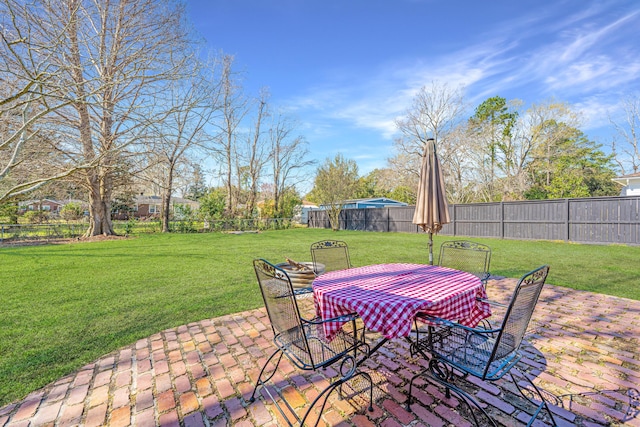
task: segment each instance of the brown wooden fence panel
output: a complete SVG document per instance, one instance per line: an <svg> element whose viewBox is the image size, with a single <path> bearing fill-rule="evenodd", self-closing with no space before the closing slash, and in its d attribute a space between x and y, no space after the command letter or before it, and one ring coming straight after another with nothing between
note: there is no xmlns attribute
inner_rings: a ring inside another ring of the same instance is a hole
<svg viewBox="0 0 640 427"><path fill-rule="evenodd" d="M502 203L503 207L503 234L501 237L514 239L559 240L566 240L566 233L567 217L566 212L567 208L566 199L558 199L556 200L549 200L531 201L527 203L512 202Z"/></svg>
<svg viewBox="0 0 640 427"><path fill-rule="evenodd" d="M366 209L346 209L341 212L341 224L343 224L343 229L365 231L367 226L366 219Z"/></svg>
<svg viewBox="0 0 640 427"><path fill-rule="evenodd" d="M415 207L413 206L409 206L405 207L399 207L387 208L389 217L388 220L388 228L390 232L400 232L415 233L418 231L418 227L412 223Z"/></svg>
<svg viewBox="0 0 640 427"><path fill-rule="evenodd" d="M366 218L367 222L365 227L366 231L371 231L386 232L390 231L389 228L389 208L379 208L375 209L363 209L366 214Z"/></svg>
<svg viewBox="0 0 640 427"><path fill-rule="evenodd" d="M450 236L483 237L512 239L555 240L571 241L583 243L615 243L636 245L640 244L640 196L631 197L606 197L575 199L563 199L450 205L451 223L444 226L440 234ZM343 210L340 229L415 233L419 230L412 222L415 206ZM309 226L316 228L331 228L325 211L317 210L309 212Z"/></svg>

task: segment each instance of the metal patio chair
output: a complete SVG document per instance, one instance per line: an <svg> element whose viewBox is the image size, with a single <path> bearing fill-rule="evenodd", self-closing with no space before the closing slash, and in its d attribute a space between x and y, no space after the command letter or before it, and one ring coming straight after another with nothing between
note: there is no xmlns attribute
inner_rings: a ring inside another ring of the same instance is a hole
<svg viewBox="0 0 640 427"><path fill-rule="evenodd" d="M347 244L342 241L328 240L317 242L312 244L310 249L312 258L313 273L317 276L322 273L337 270L351 268ZM312 286L306 287L299 287L295 289L296 295L300 297L305 297L312 293Z"/></svg>
<svg viewBox="0 0 640 427"><path fill-rule="evenodd" d="M487 282L490 275L489 270L491 255L491 249L487 245L470 241L458 240L453 241L446 241L441 244L438 261L439 266L451 268L470 273L478 277L486 289ZM416 316L415 329L419 341L421 332L418 322L424 322L424 315L420 314ZM482 321L484 327L489 328L491 323L487 320Z"/></svg>
<svg viewBox="0 0 640 427"><path fill-rule="evenodd" d="M411 344L411 353L430 357L428 366L411 378L409 389L408 409L410 412L413 399L412 393L415 380L424 375L445 387L447 398L452 391L463 399L460 400L467 404L477 426L488 425L480 421L472 407L478 409L493 426L497 427L496 423L482 406L470 394L459 386L460 380L472 376L484 381L497 381L508 372L519 391L536 408L527 426L532 425L541 411L545 408L554 426L556 422L541 392L526 375L520 372L520 376L526 380L527 387L523 388L512 373L522 356L519 349L549 270L549 266L543 266L524 275L518 282L500 326L494 329L471 328L440 318L430 317L426 320L432 325L425 337ZM532 397L541 401L535 403Z"/></svg>
<svg viewBox="0 0 640 427"><path fill-rule="evenodd" d="M327 272L351 268L351 264L349 256L348 246L344 241L330 240L326 240L313 243L310 249L315 272L319 275L322 270L320 263L324 268L324 272Z"/></svg>
<svg viewBox="0 0 640 427"><path fill-rule="evenodd" d="M285 271L262 259L258 259L253 262L254 268L274 334L273 342L277 348L264 364L249 402L255 402L256 393L259 388L271 399L289 425L293 425L284 411L285 407L302 427L314 407L322 399L321 414L325 406L330 393L337 389L342 395L342 384L359 376L368 382L369 405L367 410L372 411L373 385L370 375L357 369L356 358L358 352L369 353L368 345L364 341L364 330L355 328L356 315L349 315L334 319L322 320L318 318L310 320L301 318L291 281ZM293 385L278 384L273 387L266 386L277 371L283 355L295 366L301 370L314 371L339 363L340 377L332 379L327 387L321 391L301 417L296 412L286 400L282 390ZM330 342L326 341L323 328L323 323L337 320L351 321L350 330L343 329ZM276 358L274 371L265 375L265 368Z"/></svg>
<svg viewBox="0 0 640 427"><path fill-rule="evenodd" d="M482 282L485 288L490 275L489 271L491 255L491 249L486 245L474 242L457 240L459 241L446 241L441 244L438 265L464 271L476 275Z"/></svg>

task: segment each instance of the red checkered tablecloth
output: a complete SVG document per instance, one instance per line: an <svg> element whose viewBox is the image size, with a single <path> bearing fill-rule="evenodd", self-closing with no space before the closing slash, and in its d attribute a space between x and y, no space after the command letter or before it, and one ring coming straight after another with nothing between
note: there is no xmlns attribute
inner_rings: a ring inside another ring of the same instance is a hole
<svg viewBox="0 0 640 427"><path fill-rule="evenodd" d="M443 267L418 264L379 264L330 272L321 275L313 281L313 288L316 311L323 319L327 319L354 312L359 315L368 329L380 333L387 338L407 337L412 329L413 320L418 312L424 312L430 315L457 321L464 325L473 327L481 320L491 315L488 303L477 302L477 297L486 298L486 294L480 280L472 274ZM328 339L332 339L342 326L343 322L329 322L324 324L325 333Z"/></svg>

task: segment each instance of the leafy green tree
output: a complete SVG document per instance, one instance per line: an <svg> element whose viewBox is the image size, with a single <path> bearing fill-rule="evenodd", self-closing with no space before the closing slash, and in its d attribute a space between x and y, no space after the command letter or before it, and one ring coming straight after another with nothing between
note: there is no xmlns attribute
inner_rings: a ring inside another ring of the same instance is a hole
<svg viewBox="0 0 640 427"><path fill-rule="evenodd" d="M534 183L526 194L527 199L547 199L618 195L618 189L611 180L615 175L615 168L612 155L606 155L600 148L601 146L588 139L580 130L573 128L571 133L564 131L565 138L559 141L553 146L546 146L544 156L540 155L531 162L529 166Z"/></svg>
<svg viewBox="0 0 640 427"><path fill-rule="evenodd" d="M388 197L389 191L382 186L380 170L376 169L368 174L358 179L358 183L354 197L357 198L365 198Z"/></svg>
<svg viewBox="0 0 640 427"><path fill-rule="evenodd" d="M339 218L344 201L354 197L358 188L358 168L355 161L345 159L341 154L337 154L333 159L327 158L323 164L318 168L313 187L308 199L322 206L326 209L331 225L333 231L339 230Z"/></svg>
<svg viewBox="0 0 640 427"><path fill-rule="evenodd" d="M294 216L296 207L301 205L302 199L298 192L294 188L290 188L281 193L281 196L279 210L280 217L285 218L290 218Z"/></svg>
<svg viewBox="0 0 640 427"><path fill-rule="evenodd" d="M500 177L513 175L514 159L513 130L517 123L518 113L511 108L504 97L495 96L486 100L477 107L474 114L469 121L469 128L472 134L481 141L486 154L484 167L488 169L488 183L490 196L494 199L500 198L495 187L496 180Z"/></svg>
<svg viewBox="0 0 640 427"><path fill-rule="evenodd" d="M265 199L260 210L260 217L263 218L275 218L276 216L275 201L272 199L267 199L266 201Z"/></svg>
<svg viewBox="0 0 640 427"><path fill-rule="evenodd" d="M114 198L111 207L112 214L112 218L121 219L127 219L133 216L135 209L136 203L132 192L128 191L129 192L123 192Z"/></svg>
<svg viewBox="0 0 640 427"><path fill-rule="evenodd" d="M274 199L267 199L265 200L260 212L262 218L292 218L295 214L295 208L301 205L302 199L296 190L292 188L289 188L279 195L280 199L279 203L280 205L279 209L276 209Z"/></svg>
<svg viewBox="0 0 640 427"><path fill-rule="evenodd" d="M416 196L417 198L416 190L407 186L398 186L392 190L388 195L389 198L398 201L406 203L412 205L416 203Z"/></svg>
<svg viewBox="0 0 640 427"><path fill-rule="evenodd" d="M192 182L187 191L185 195L187 199L194 200L198 200L207 194L207 188L205 180L205 174L202 166L196 163L191 167L193 167L193 171L191 180Z"/></svg>
<svg viewBox="0 0 640 427"><path fill-rule="evenodd" d="M402 184L400 181L390 184L389 174L394 172L389 169L376 169L366 175L359 178L356 192L354 198L388 198L410 204L415 204L416 198L416 189L410 186Z"/></svg>
<svg viewBox="0 0 640 427"><path fill-rule="evenodd" d="M225 215L226 202L227 194L226 189L219 188L215 188L210 190L208 194L199 199L200 206L199 209L199 215L205 220L223 219Z"/></svg>

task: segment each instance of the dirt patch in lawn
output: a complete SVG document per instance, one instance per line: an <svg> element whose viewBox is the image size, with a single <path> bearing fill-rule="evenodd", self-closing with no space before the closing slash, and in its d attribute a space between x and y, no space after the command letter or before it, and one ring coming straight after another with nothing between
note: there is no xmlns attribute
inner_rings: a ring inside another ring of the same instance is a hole
<svg viewBox="0 0 640 427"><path fill-rule="evenodd" d="M98 236L83 237L42 240L27 240L5 241L0 243L0 247L30 246L54 244L69 244L87 242L94 242L114 240L120 240L131 239L131 236L115 235L96 235Z"/></svg>

